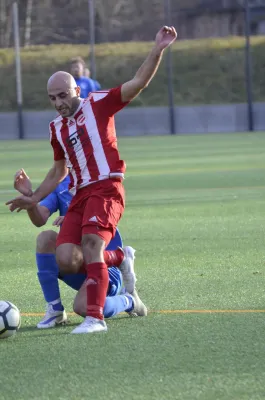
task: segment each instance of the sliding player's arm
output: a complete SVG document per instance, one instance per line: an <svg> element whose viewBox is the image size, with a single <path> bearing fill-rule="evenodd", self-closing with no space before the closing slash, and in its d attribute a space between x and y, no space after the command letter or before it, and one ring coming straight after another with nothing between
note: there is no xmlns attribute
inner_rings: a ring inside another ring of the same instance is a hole
<svg viewBox="0 0 265 400"><path fill-rule="evenodd" d="M51 215L58 211L60 209L59 204L59 199L56 190L55 190L51 193L35 206L27 210L28 215L31 220L31 221L35 226L40 227L46 224ZM58 226L60 225L58 225L53 223L53 225ZM57 220L61 218L62 217L58 217Z"/></svg>
<svg viewBox="0 0 265 400"><path fill-rule="evenodd" d="M50 211L45 207L38 204L27 210L28 215L32 223L37 227L41 227L45 225L47 221L50 216Z"/></svg>
<svg viewBox="0 0 265 400"><path fill-rule="evenodd" d="M121 88L121 97L123 102L129 102L138 95L143 89L147 87L150 82L155 74L160 64L162 57L164 49L168 47L176 40L177 36L176 31L174 27L169 27L165 26L156 34L155 44L153 48L142 65L137 72L133 79L123 84Z"/></svg>

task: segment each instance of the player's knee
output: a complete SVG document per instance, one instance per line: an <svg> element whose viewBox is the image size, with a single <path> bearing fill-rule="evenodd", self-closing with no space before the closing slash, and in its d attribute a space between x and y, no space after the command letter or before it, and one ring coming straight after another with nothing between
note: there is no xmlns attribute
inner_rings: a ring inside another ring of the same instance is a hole
<svg viewBox="0 0 265 400"><path fill-rule="evenodd" d="M78 272L81 266L77 260L72 258L71 256L67 258L67 254L57 254L57 251L56 253L56 260L59 267L59 271L63 274L67 274L76 273Z"/></svg>
<svg viewBox="0 0 265 400"><path fill-rule="evenodd" d="M77 273L80 269L83 263L83 257L81 251L72 245L65 244L61 244L56 250L56 260L59 266L59 268L60 272L66 274Z"/></svg>
<svg viewBox="0 0 265 400"><path fill-rule="evenodd" d="M96 235L92 234L84 234L82 238L82 248L84 248L84 247L92 250L98 247L99 242L100 238Z"/></svg>
<svg viewBox="0 0 265 400"><path fill-rule="evenodd" d="M36 249L37 253L55 253L56 243L57 233L51 230L47 230L40 233L37 237Z"/></svg>
<svg viewBox="0 0 265 400"><path fill-rule="evenodd" d="M82 242L81 244L85 259L86 263L93 262L95 258L96 259L101 256L103 257L103 253L105 248L105 242L98 236L94 234L84 234L82 238Z"/></svg>

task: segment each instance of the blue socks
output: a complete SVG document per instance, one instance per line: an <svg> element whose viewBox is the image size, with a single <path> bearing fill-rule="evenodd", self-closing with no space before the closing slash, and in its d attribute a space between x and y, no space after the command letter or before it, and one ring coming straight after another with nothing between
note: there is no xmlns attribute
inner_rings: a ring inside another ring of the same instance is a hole
<svg viewBox="0 0 265 400"><path fill-rule="evenodd" d="M134 305L133 304L133 300L131 296L129 295L118 295L111 297L107 296L103 312L105 318L109 318L114 316L114 315L118 314L123 311L128 312L132 311Z"/></svg>
<svg viewBox="0 0 265 400"><path fill-rule="evenodd" d="M54 311L64 310L60 299L60 293L58 279L58 275L59 271L55 256L54 254L48 254L36 253L36 259L38 271L38 276L39 282L41 286L44 297L47 303L52 303Z"/></svg>

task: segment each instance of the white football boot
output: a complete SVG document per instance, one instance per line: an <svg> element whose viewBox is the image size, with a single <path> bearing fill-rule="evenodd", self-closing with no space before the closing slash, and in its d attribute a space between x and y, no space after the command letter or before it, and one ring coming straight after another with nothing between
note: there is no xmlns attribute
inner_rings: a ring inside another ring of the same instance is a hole
<svg viewBox="0 0 265 400"><path fill-rule="evenodd" d="M48 303L47 308L45 315L41 321L37 324L37 329L42 329L53 328L58 325L62 325L66 324L67 320L67 315L65 310L60 311L54 310L52 304Z"/></svg>
<svg viewBox="0 0 265 400"><path fill-rule="evenodd" d="M130 246L126 246L120 250L122 250L123 251L124 255L124 259L120 265L119 268L122 274L123 282L126 292L132 294L135 289L136 279L137 281L136 276L134 270L135 250L131 247Z"/></svg>
<svg viewBox="0 0 265 400"><path fill-rule="evenodd" d="M74 334L95 333L98 332L106 332L107 330L107 326L104 320L102 320L89 316L87 316L81 324L74 329L71 333Z"/></svg>
<svg viewBox="0 0 265 400"><path fill-rule="evenodd" d="M133 303L133 309L127 314L131 316L131 317L146 316L147 316L147 308L141 300L135 288L132 294L127 294L132 297Z"/></svg>

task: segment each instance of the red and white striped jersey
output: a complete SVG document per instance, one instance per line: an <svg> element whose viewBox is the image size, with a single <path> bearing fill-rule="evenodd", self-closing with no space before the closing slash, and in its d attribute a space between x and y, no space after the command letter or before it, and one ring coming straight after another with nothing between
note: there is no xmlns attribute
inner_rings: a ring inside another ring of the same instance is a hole
<svg viewBox="0 0 265 400"><path fill-rule="evenodd" d="M117 145L117 141L114 118L114 114L128 104L121 101L121 86L116 88L105 91L91 92L88 98L82 100L79 107L73 116L66 118L59 116L50 123L50 139L54 154L54 160L58 160L65 159L70 172L70 184L69 189L74 194L78 189L100 180L108 179L113 176L124 177L126 166L125 162L120 159Z"/></svg>

